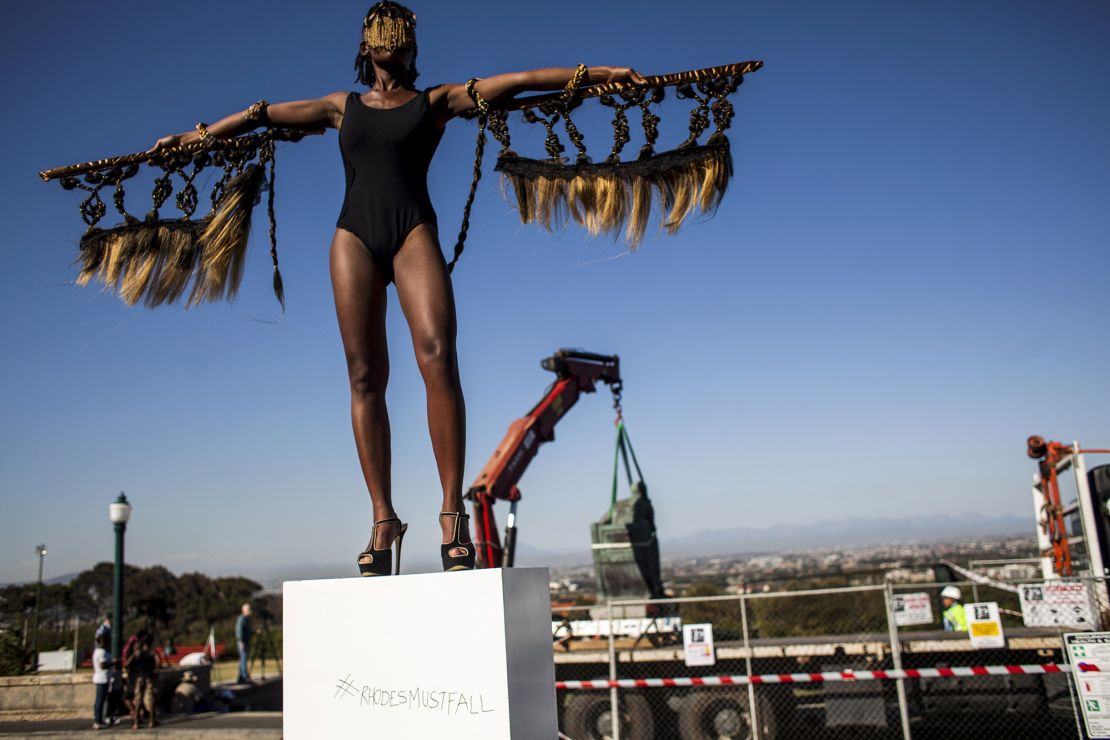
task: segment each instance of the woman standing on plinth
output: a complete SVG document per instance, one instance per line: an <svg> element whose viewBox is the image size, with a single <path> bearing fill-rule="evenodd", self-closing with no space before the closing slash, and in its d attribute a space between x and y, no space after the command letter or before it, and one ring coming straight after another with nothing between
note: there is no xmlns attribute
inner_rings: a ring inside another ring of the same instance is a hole
<svg viewBox="0 0 1110 740"><path fill-rule="evenodd" d="M484 102L495 105L527 90L556 90L572 85L631 80L640 83L641 77L627 68L550 68L417 89L415 15L402 5L386 1L373 6L364 19L363 38L355 64L358 81L369 88L365 93L338 92L315 99L269 105L263 101L208 126L198 124L197 131L160 138L155 147L171 147L213 137L232 137L263 125L308 129L337 128L346 177L346 193L331 246L330 265L338 321L346 356L352 399L352 423L360 463L373 505L374 522L369 543L356 559L361 575L389 575L399 570L401 540L407 528L398 518L393 504L390 475L390 430L385 398L389 370L385 326L387 285L395 282L400 305L410 328L415 354L426 388L429 429L442 488L442 560L444 570L472 569L476 558L461 495L465 444L465 409L456 356L456 318L450 271L439 247L436 215L427 192L426 173L447 122ZM451 266L461 253L466 230L465 219Z"/></svg>

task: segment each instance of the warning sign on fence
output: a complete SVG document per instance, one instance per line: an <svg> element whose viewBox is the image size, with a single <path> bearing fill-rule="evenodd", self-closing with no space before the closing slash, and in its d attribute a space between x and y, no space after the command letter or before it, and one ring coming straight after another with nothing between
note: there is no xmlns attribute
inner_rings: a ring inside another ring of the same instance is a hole
<svg viewBox="0 0 1110 740"><path fill-rule="evenodd" d="M896 626L908 626L934 623L930 594L923 592L915 593L897 594L892 597L892 607Z"/></svg>
<svg viewBox="0 0 1110 740"><path fill-rule="evenodd" d="M966 604L965 611L967 619L969 637L972 645L977 648L1004 648L1006 645L999 614L997 602L979 602Z"/></svg>
<svg viewBox="0 0 1110 740"><path fill-rule="evenodd" d="M1064 635L1067 657L1075 673L1075 680L1079 694L1079 704L1083 714L1088 736L1092 738L1110 738L1110 676L1097 672L1083 670L1086 664L1095 665L1110 663L1110 632L1095 632L1093 633L1069 633Z"/></svg>
<svg viewBox="0 0 1110 740"><path fill-rule="evenodd" d="M1019 595L1025 627L1048 627L1065 626L1080 629L1096 629L1096 627L1089 589L1085 583L1047 582L1041 584L1028 584L1020 586Z"/></svg>
<svg viewBox="0 0 1110 740"><path fill-rule="evenodd" d="M712 629L712 624L706 623L704 624L689 624L683 625L685 665L692 666L715 665L715 656Z"/></svg>

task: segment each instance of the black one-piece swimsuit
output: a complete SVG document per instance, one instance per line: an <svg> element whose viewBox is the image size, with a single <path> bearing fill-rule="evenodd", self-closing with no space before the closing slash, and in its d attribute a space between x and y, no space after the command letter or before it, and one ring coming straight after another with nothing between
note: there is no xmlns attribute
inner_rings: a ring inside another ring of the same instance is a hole
<svg viewBox="0 0 1110 740"><path fill-rule="evenodd" d="M428 91L424 90L402 105L385 109L368 107L354 91L348 95L339 132L339 144L346 176L345 197L337 225L359 238L388 282L393 280L393 259L412 230L423 222L435 228L438 222L427 191L427 171L443 132L430 114Z"/></svg>

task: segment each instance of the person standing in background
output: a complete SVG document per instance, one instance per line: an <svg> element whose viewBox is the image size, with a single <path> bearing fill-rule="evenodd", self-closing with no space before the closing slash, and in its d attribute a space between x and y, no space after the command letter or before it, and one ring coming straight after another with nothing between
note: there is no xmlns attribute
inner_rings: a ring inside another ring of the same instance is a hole
<svg viewBox="0 0 1110 740"><path fill-rule="evenodd" d="M107 698L105 714L105 719L109 726L117 724L120 707L126 705L124 694L124 680L120 660L112 660L108 670L107 691ZM130 707L126 711L130 715Z"/></svg>
<svg viewBox="0 0 1110 740"><path fill-rule="evenodd" d="M95 687L94 718L93 729L98 730L107 726L104 710L108 687L108 670L113 663L112 658L108 650L108 636L98 634L92 660L93 666L93 683Z"/></svg>
<svg viewBox="0 0 1110 740"><path fill-rule="evenodd" d="M241 608L241 614L237 619L235 627L235 634L239 656L238 683L251 683L248 668L248 660L251 638L253 633L250 619L251 613L250 603L244 603Z"/></svg>
<svg viewBox="0 0 1110 740"><path fill-rule="evenodd" d="M941 591L941 600L944 607L943 618L944 630L952 632L967 632L968 628L965 608L961 602L962 594L958 587L949 585Z"/></svg>
<svg viewBox="0 0 1110 740"><path fill-rule="evenodd" d="M138 730L144 707L148 713L148 728L154 728L156 720L156 676L158 663L154 653L150 636L146 634L140 641L137 654L132 658L130 672L134 679L134 698L132 708L132 728Z"/></svg>
<svg viewBox="0 0 1110 740"><path fill-rule="evenodd" d="M145 629L131 635L121 650L122 667L125 672L125 689L123 699L124 704L129 714L133 712L135 699L134 697L137 678L134 661L138 655L140 642L146 638L147 633Z"/></svg>

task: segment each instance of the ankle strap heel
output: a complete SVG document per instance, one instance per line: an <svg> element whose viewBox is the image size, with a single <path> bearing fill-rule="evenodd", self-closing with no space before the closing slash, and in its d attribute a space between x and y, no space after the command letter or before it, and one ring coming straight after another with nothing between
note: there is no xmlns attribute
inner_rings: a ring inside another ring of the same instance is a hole
<svg viewBox="0 0 1110 740"><path fill-rule="evenodd" d="M439 517L454 517L453 535L450 541L441 545L441 557L444 572L475 569L475 548L472 542L461 543L461 524L465 520L468 533L470 516L461 512L440 512ZM460 554L452 554L452 551L460 551L464 551Z"/></svg>
<svg viewBox="0 0 1110 740"><path fill-rule="evenodd" d="M408 526L395 517L375 521L372 530L370 541L366 549L358 555L356 561L361 576L384 576L400 574L400 558L402 541ZM381 549L375 549L376 537L378 526L396 523L399 527L398 533L394 540L386 547ZM393 566L393 552L396 548L396 570Z"/></svg>

